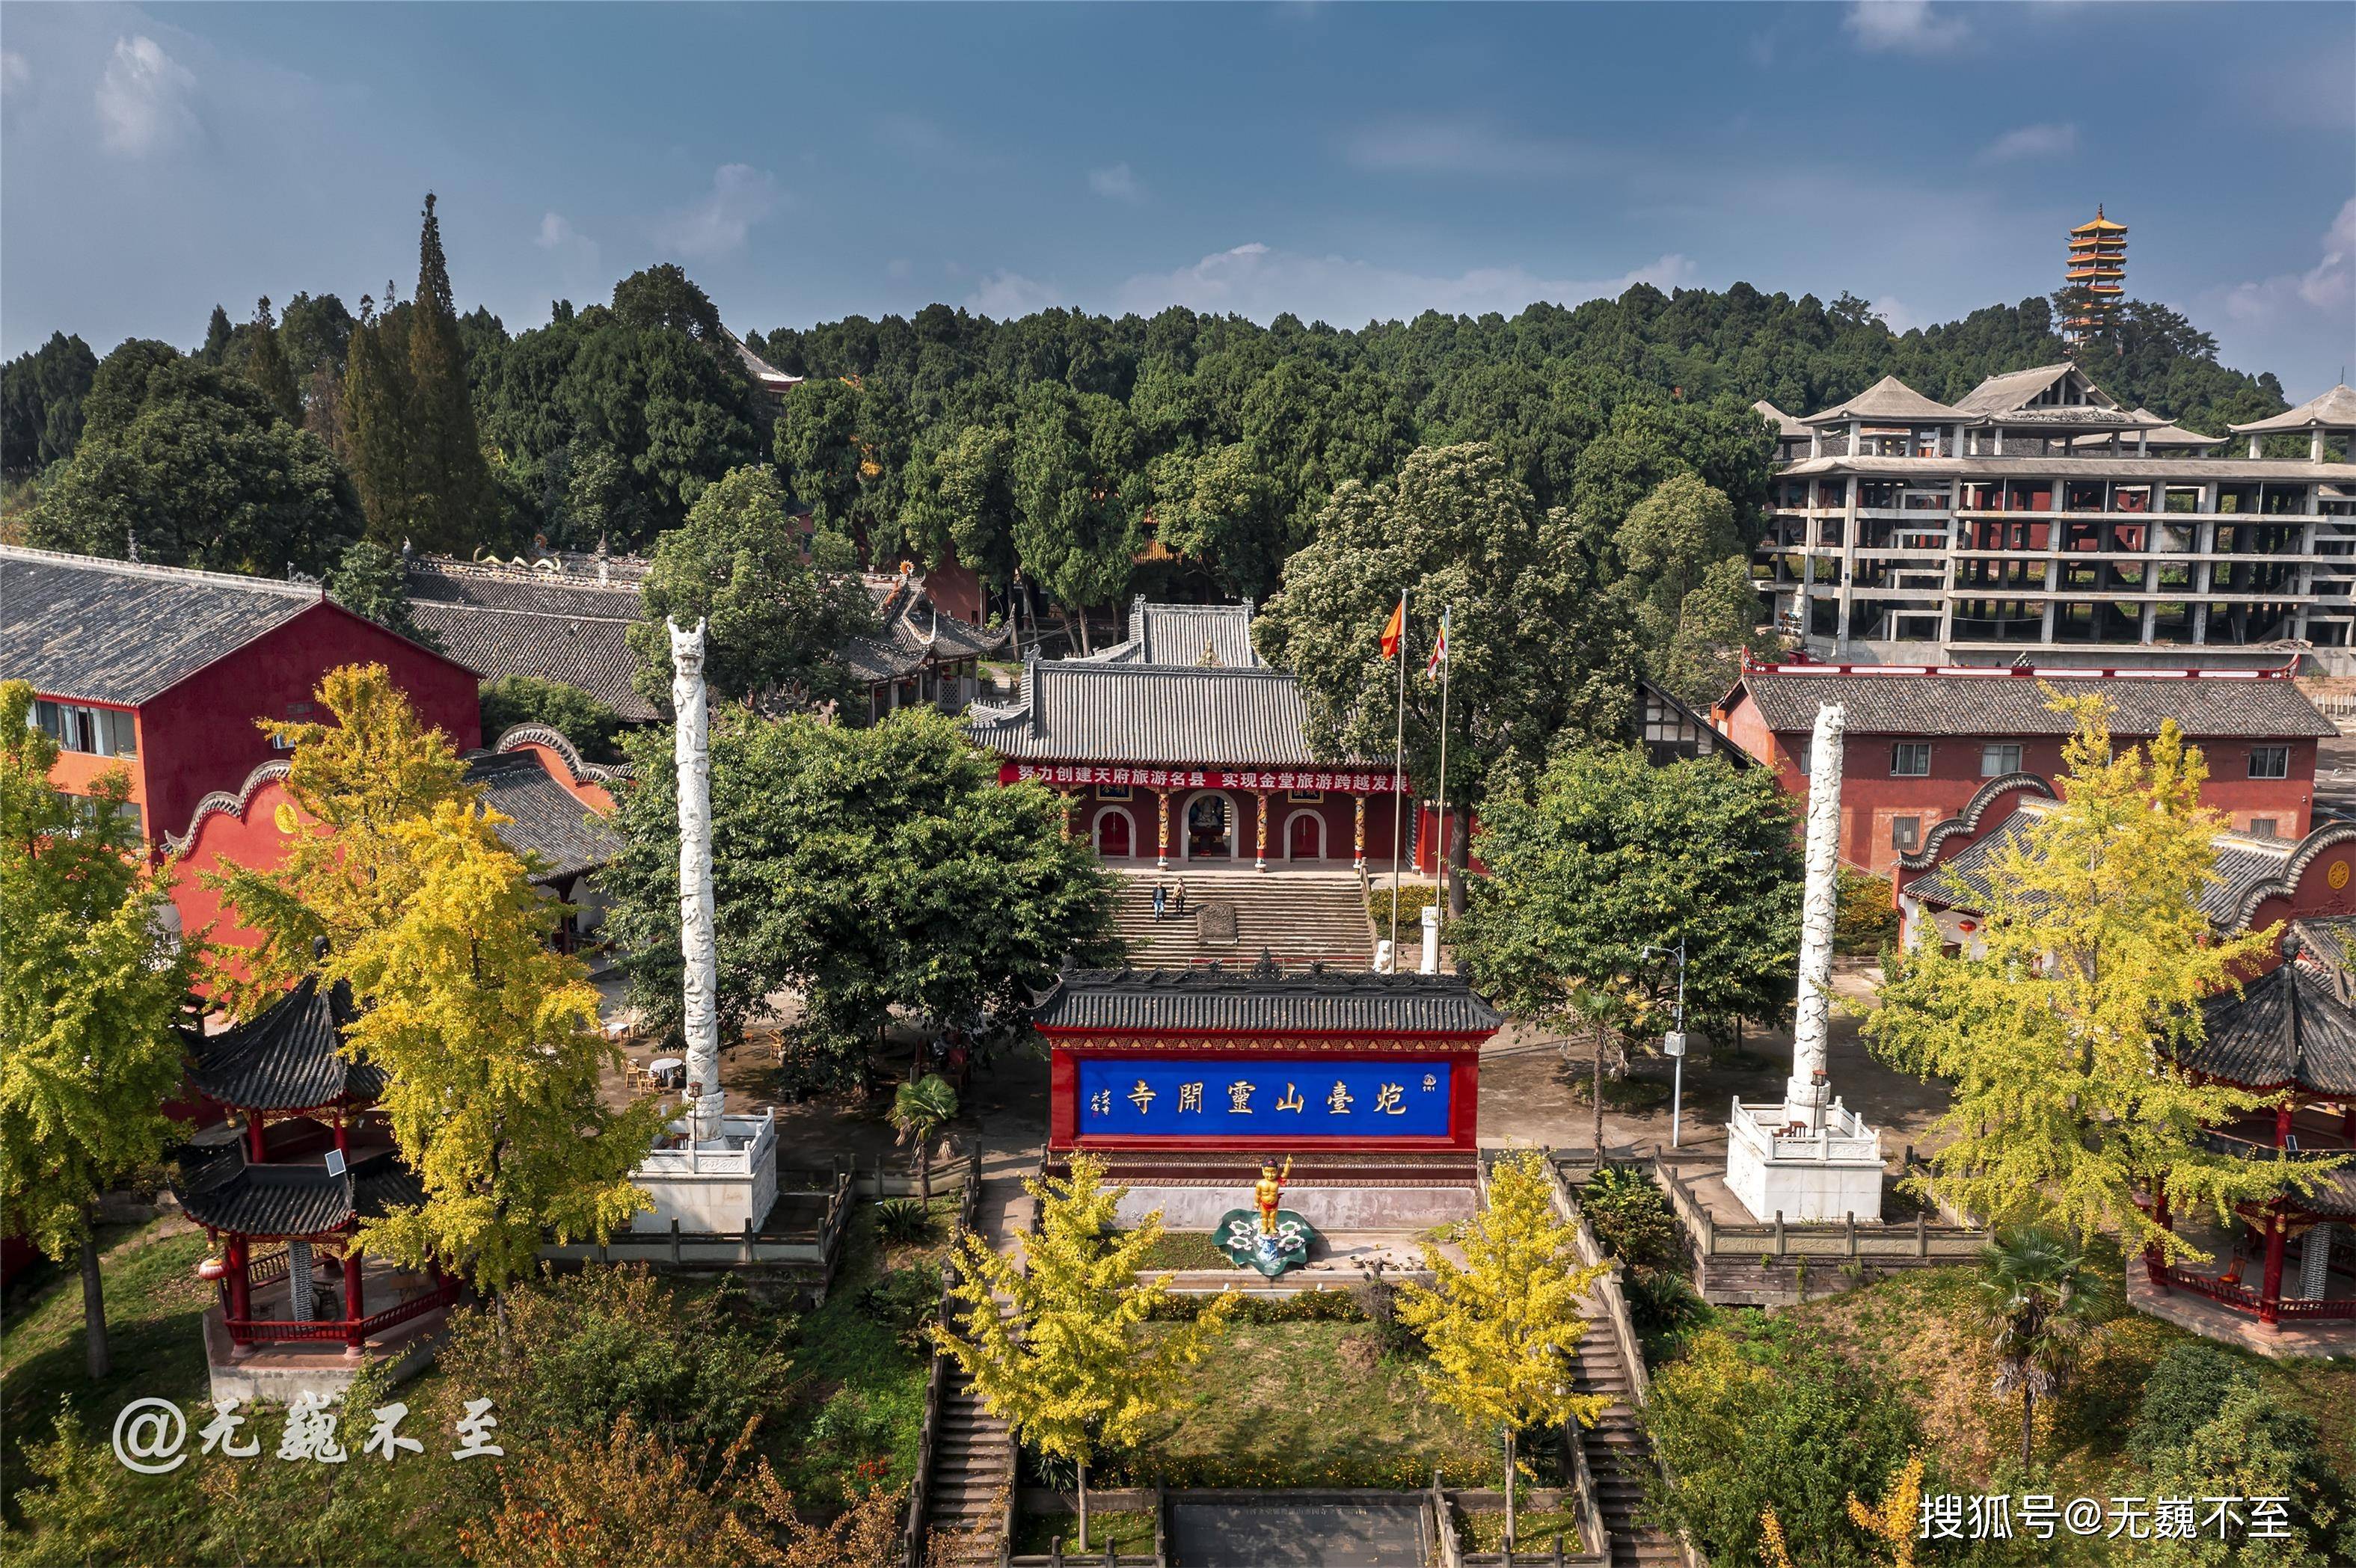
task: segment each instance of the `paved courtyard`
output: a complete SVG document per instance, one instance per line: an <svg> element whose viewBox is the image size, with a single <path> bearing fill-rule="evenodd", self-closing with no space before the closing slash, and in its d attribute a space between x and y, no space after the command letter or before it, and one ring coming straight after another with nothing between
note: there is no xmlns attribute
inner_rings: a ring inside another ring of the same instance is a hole
<svg viewBox="0 0 2356 1568"><path fill-rule="evenodd" d="M1331 1501L1173 1500L1169 1509L1171 1561L1176 1568L1424 1568L1433 1549L1428 1508L1423 1499L1403 1495L1394 1498L1360 1498Z"/></svg>

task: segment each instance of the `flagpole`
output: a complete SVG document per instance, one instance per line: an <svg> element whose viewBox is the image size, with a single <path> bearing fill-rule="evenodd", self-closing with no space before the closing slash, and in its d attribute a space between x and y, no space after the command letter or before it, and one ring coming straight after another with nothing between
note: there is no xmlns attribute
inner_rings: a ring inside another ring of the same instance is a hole
<svg viewBox="0 0 2356 1568"><path fill-rule="evenodd" d="M1399 603L1400 631L1397 654L1398 667L1398 723L1395 745L1394 790L1394 830L1391 914L1393 974L1399 973L1400 930L1398 923L1400 887L1401 836L1403 822L1403 759L1405 677L1408 662L1407 606L1408 590L1402 589Z"/></svg>
<svg viewBox="0 0 2356 1568"><path fill-rule="evenodd" d="M1453 606L1444 607L1440 631L1439 636L1442 693L1437 815L1435 827L1437 874L1436 902L1440 903L1441 919L1445 917L1445 901L1448 887L1448 866L1446 848L1446 761L1449 713L1449 679L1452 665L1452 649L1447 645Z"/></svg>

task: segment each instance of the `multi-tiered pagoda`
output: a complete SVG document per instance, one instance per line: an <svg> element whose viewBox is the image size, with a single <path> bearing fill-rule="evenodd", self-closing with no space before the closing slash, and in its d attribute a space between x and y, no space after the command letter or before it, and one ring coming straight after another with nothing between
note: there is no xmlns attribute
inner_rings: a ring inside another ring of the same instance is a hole
<svg viewBox="0 0 2356 1568"><path fill-rule="evenodd" d="M2127 226L2107 219L2099 203L2095 218L2070 229L2065 290L2072 305L2062 323L2064 339L2073 343L2102 331L2124 296Z"/></svg>

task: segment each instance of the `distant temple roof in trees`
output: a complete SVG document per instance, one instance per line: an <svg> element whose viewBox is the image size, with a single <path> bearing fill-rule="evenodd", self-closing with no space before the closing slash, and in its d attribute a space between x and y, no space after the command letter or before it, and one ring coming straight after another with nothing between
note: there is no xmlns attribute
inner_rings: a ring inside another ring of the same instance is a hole
<svg viewBox="0 0 2356 1568"><path fill-rule="evenodd" d="M1387 975L1358 970L1281 971L1266 958L1257 965L1173 969L1068 969L1033 1011L1034 1023L1044 1030L1124 1030L1232 1034L1387 1034L1485 1038L1502 1026L1504 1017L1458 976Z"/></svg>
<svg viewBox="0 0 2356 1568"><path fill-rule="evenodd" d="M2259 1093L2287 1089L2316 1095L2356 1098L2356 1011L2337 996L2330 976L2294 956L2244 987L2239 994L2224 993L2204 1003L2205 1039L2180 1054L2182 1067Z"/></svg>
<svg viewBox="0 0 2356 1568"><path fill-rule="evenodd" d="M1938 402L1914 390L1894 376L1887 376L1861 393L1820 412L1804 417L1800 422L1811 426L1863 419L1951 422L1970 418L1961 411Z"/></svg>
<svg viewBox="0 0 2356 1568"><path fill-rule="evenodd" d="M299 1112L337 1105L359 1106L375 1102L386 1086L382 1072L364 1058L352 1061L340 1051L345 1029L357 1015L348 985L341 981L323 989L316 974L307 976L288 992L252 1017L210 1036L187 1033L191 1081L201 1094L222 1105L243 1110Z"/></svg>
<svg viewBox="0 0 2356 1568"><path fill-rule="evenodd" d="M146 702L169 688L323 603L325 591L315 582L292 582L0 546L0 677L23 679L46 695L133 706Z"/></svg>
<svg viewBox="0 0 2356 1568"><path fill-rule="evenodd" d="M1252 610L1248 604L1155 604L1140 593L1130 607L1126 641L1071 662L1241 668L1264 667L1251 642Z"/></svg>
<svg viewBox="0 0 2356 1568"><path fill-rule="evenodd" d="M948 663L988 656L1006 645L1008 629L986 630L940 610L926 592L921 575L910 571L890 575L870 575L863 580L874 603L881 628L874 634L859 634L848 639L839 653L855 678L871 685L904 678L931 663Z"/></svg>
<svg viewBox="0 0 2356 1568"><path fill-rule="evenodd" d="M644 722L658 718L656 710L631 685L636 662L625 638L628 628L640 615L638 588L649 563L642 558L543 551L537 558L511 562L458 560L445 557L412 556L405 563L411 617L453 656L489 677L526 676L569 685L586 692L626 721Z"/></svg>
<svg viewBox="0 0 2356 1568"><path fill-rule="evenodd" d="M1308 742L1306 705L1291 674L1263 667L1234 668L1032 659L1024 664L1019 700L1006 707L973 706L965 726L972 740L1007 758L1221 767L1374 765L1364 759L1317 756Z"/></svg>
<svg viewBox="0 0 2356 1568"><path fill-rule="evenodd" d="M206 1229L254 1238L298 1238L328 1235L346 1229L359 1220L380 1218L396 1210L416 1206L423 1201L422 1183L393 1150L361 1158L341 1174L331 1174L323 1164L252 1164L241 1141L207 1149L191 1145L181 1152L181 1176L173 1189L188 1219Z"/></svg>

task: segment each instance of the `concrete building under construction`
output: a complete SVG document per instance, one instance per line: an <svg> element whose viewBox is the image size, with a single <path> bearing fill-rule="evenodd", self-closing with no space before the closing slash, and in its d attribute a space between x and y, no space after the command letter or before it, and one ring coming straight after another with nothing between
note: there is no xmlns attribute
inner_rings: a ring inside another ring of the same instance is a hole
<svg viewBox="0 0 2356 1568"><path fill-rule="evenodd" d="M2313 650L2316 667L2356 675L2356 392L2345 384L2284 415L2231 428L2246 451L2224 456L2225 440L2179 428L2145 409L2124 409L2074 365L2063 363L1990 378L1950 407L1889 377L1851 400L1799 419L1762 407L1781 433L1771 516L1754 559L1755 576L1780 624L1816 656L1858 662L1997 664L2029 658L2112 664L2182 663L2185 649L2243 650L2278 665L2284 652Z"/></svg>

